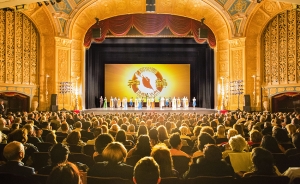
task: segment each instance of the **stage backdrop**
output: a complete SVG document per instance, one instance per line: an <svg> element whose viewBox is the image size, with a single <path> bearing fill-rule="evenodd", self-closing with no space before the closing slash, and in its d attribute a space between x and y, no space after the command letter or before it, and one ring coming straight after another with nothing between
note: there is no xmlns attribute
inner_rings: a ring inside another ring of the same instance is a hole
<svg viewBox="0 0 300 184"><path fill-rule="evenodd" d="M113 97L117 97L121 98L126 97L128 98L133 97L133 99L137 97L156 97L155 100L158 101L158 97L167 97L165 98L174 97L187 97L190 99L190 64L105 64L105 94L107 98Z"/></svg>
<svg viewBox="0 0 300 184"><path fill-rule="evenodd" d="M161 91L157 96L171 97L178 96L188 96L190 101L194 96L197 100L197 107L214 108L214 51L206 44L198 44L191 38L110 38L99 44L93 44L86 52L86 67L85 78L86 86L85 90L86 98L86 109L99 107L99 96L106 96L109 100L111 96L121 98L125 96L130 97L136 97L132 91L139 90L136 84L137 80L141 80L146 86L147 90L151 92L151 86L155 90ZM157 88L152 81L147 83L147 81L153 73L158 71L161 76L157 75L152 77L158 80L159 84ZM146 77L142 75L143 72L148 72Z"/></svg>

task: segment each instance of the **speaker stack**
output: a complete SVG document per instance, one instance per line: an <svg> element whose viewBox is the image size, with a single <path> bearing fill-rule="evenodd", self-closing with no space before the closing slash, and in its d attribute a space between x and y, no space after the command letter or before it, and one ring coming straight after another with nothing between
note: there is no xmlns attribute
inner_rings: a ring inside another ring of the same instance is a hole
<svg viewBox="0 0 300 184"><path fill-rule="evenodd" d="M57 94L51 94L51 100L50 111L55 112L59 111L58 110L57 99Z"/></svg>
<svg viewBox="0 0 300 184"><path fill-rule="evenodd" d="M246 94L244 96L244 102L243 111L250 112L251 112L250 101L250 95Z"/></svg>

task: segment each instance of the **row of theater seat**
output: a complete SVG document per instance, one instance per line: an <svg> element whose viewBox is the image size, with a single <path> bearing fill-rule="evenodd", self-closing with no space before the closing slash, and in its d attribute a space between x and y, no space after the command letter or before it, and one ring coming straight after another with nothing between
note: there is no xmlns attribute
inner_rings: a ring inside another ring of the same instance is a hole
<svg viewBox="0 0 300 184"><path fill-rule="evenodd" d="M162 178L160 184L289 184L290 180L287 176L255 176L247 178L235 179L229 176L221 177L198 176L198 177L184 180L173 177L169 178ZM40 175L38 174L34 175L30 178L26 178L5 173L0 173L0 183L11 184L22 184L26 183L37 184L46 184L48 176L46 175ZM120 178L108 177L110 178L98 177L91 177L87 176L83 184L133 184L132 180L128 180ZM293 182L295 184L300 184L300 178L296 178Z"/></svg>

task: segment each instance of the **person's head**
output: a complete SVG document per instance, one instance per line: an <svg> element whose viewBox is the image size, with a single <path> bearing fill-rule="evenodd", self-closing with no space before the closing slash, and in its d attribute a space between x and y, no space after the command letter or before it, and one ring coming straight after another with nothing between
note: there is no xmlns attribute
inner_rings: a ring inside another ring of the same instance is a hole
<svg viewBox="0 0 300 184"><path fill-rule="evenodd" d="M140 155L149 156L151 151L150 139L148 135L140 135L138 138L136 146L137 150Z"/></svg>
<svg viewBox="0 0 300 184"><path fill-rule="evenodd" d="M234 129L229 129L227 133L227 138L228 140L232 137L236 135L238 135L238 131Z"/></svg>
<svg viewBox="0 0 300 184"><path fill-rule="evenodd" d="M254 167L254 170L259 173L264 174L270 174L275 172L274 166L274 162L273 157L270 151L269 151L265 149L260 147L257 147L253 149L251 155L251 159L253 163Z"/></svg>
<svg viewBox="0 0 300 184"><path fill-rule="evenodd" d="M51 159L52 165L58 165L59 163L63 163L67 162L68 156L70 152L68 147L65 145L61 143L57 143L59 144L56 144L50 148L49 154Z"/></svg>
<svg viewBox="0 0 300 184"><path fill-rule="evenodd" d="M295 147L295 148L300 149L300 133L295 133L294 135L293 133L292 141Z"/></svg>
<svg viewBox="0 0 300 184"><path fill-rule="evenodd" d="M114 139L110 134L104 133L106 134L102 134L97 137L95 141L95 150L100 154L101 154L105 147L110 143L114 141Z"/></svg>
<svg viewBox="0 0 300 184"><path fill-rule="evenodd" d="M241 152L246 148L247 144L247 143L244 138L240 135L236 135L236 136L231 137L229 141L229 144L231 148L234 152Z"/></svg>
<svg viewBox="0 0 300 184"><path fill-rule="evenodd" d="M260 143L262 139L263 136L262 133L258 132L260 131L254 130L256 131L252 131L250 134L250 140L254 143Z"/></svg>
<svg viewBox="0 0 300 184"><path fill-rule="evenodd" d="M94 128L93 134L95 138L99 136L99 135L103 133L102 130L103 129L99 127L95 127L97 128Z"/></svg>
<svg viewBox="0 0 300 184"><path fill-rule="evenodd" d="M181 126L179 129L181 133L181 135L188 135L189 133L189 128L186 126Z"/></svg>
<svg viewBox="0 0 300 184"><path fill-rule="evenodd" d="M292 136L295 132L296 134L296 129L297 129L295 125L291 124L287 124L289 125L285 125L287 126L285 127L288 132L288 134Z"/></svg>
<svg viewBox="0 0 300 184"><path fill-rule="evenodd" d="M275 137L276 140L280 143L289 142L289 138L288 135L286 131L280 128L274 128L273 131L272 136Z"/></svg>
<svg viewBox="0 0 300 184"><path fill-rule="evenodd" d="M153 128L150 130L149 131L149 135L150 139L158 141L158 133L157 129Z"/></svg>
<svg viewBox="0 0 300 184"><path fill-rule="evenodd" d="M79 142L81 138L81 133L78 131L74 131L72 132L67 136L66 141L69 145L70 144L77 145Z"/></svg>
<svg viewBox="0 0 300 184"><path fill-rule="evenodd" d="M76 123L75 121L74 127L78 129L81 129L82 128L82 124L81 121L77 121Z"/></svg>
<svg viewBox="0 0 300 184"><path fill-rule="evenodd" d="M194 136L198 137L200 133L201 129L201 126L195 126L193 130L193 132Z"/></svg>
<svg viewBox="0 0 300 184"><path fill-rule="evenodd" d="M168 177L172 176L173 162L172 157L170 151L166 145L161 143L162 144L158 144L153 147L151 152L150 156L154 158L154 159L160 167L161 177Z"/></svg>
<svg viewBox="0 0 300 184"><path fill-rule="evenodd" d="M41 127L45 129L50 129L50 123L45 121L46 122L42 122L41 125Z"/></svg>
<svg viewBox="0 0 300 184"><path fill-rule="evenodd" d="M126 135L125 130L120 129L117 133L115 139L115 141L123 143L125 143L126 139Z"/></svg>
<svg viewBox="0 0 300 184"><path fill-rule="evenodd" d="M56 135L52 130L51 132L46 135L46 139L45 142L48 142L53 144L57 144Z"/></svg>
<svg viewBox="0 0 300 184"><path fill-rule="evenodd" d="M152 157L144 157L137 162L134 168L133 179L134 183L137 184L156 184L160 183L161 178L160 177L160 170L159 166L156 162Z"/></svg>
<svg viewBox="0 0 300 184"><path fill-rule="evenodd" d="M81 178L80 177L80 173L76 165L72 163L69 162L65 164L61 164L55 167L54 167L52 171L48 177L47 184L82 184Z"/></svg>
<svg viewBox="0 0 300 184"><path fill-rule="evenodd" d="M172 148L177 149L181 149L182 143L180 136L180 134L178 133L173 133L170 137L169 142Z"/></svg>
<svg viewBox="0 0 300 184"><path fill-rule="evenodd" d="M243 124L237 123L233 125L233 129L237 130L238 132L238 134L241 134L239 135L244 136Z"/></svg>
<svg viewBox="0 0 300 184"><path fill-rule="evenodd" d="M8 134L8 142L17 141L22 143L26 143L28 139L27 135L28 133L27 134L27 129L18 129L16 130L15 130L12 132Z"/></svg>
<svg viewBox="0 0 300 184"><path fill-rule="evenodd" d="M266 136L263 136L260 147L264 148L268 150L272 153L282 153L279 147L277 140L273 137L269 135L264 135Z"/></svg>
<svg viewBox="0 0 300 184"><path fill-rule="evenodd" d="M204 126L204 128L203 126L200 132L200 134L203 132L205 132L211 135L212 136L214 136L214 132L213 128L208 126Z"/></svg>
<svg viewBox="0 0 300 184"><path fill-rule="evenodd" d="M218 125L217 128L217 132L218 136L225 136L225 127L222 125Z"/></svg>
<svg viewBox="0 0 300 184"><path fill-rule="evenodd" d="M61 129L63 132L67 132L69 130L69 126L68 123L64 122L61 124Z"/></svg>
<svg viewBox="0 0 300 184"><path fill-rule="evenodd" d="M107 161L113 163L115 163L124 162L127 156L127 151L123 144L118 142L110 142L105 148L102 153L102 157Z"/></svg>
<svg viewBox="0 0 300 184"><path fill-rule="evenodd" d="M205 145L205 146L203 150L204 158L208 160L209 161L213 162L220 161L222 158L222 153L220 149L214 144L209 144Z"/></svg>
<svg viewBox="0 0 300 184"><path fill-rule="evenodd" d="M209 134L205 132L201 133L198 137L198 149L202 151L206 144L215 144L215 139Z"/></svg>
<svg viewBox="0 0 300 184"><path fill-rule="evenodd" d="M9 161L21 161L25 156L25 152L24 147L22 143L17 141L13 141L9 143L4 147L3 154L3 156Z"/></svg>
<svg viewBox="0 0 300 184"><path fill-rule="evenodd" d="M163 125L161 125L157 127L158 135L158 137L159 141L163 142L164 140L168 139L168 135L166 127Z"/></svg>
<svg viewBox="0 0 300 184"><path fill-rule="evenodd" d="M138 138L140 135L148 135L148 130L146 126L144 125L140 125L137 132L138 136L137 134Z"/></svg>
<svg viewBox="0 0 300 184"><path fill-rule="evenodd" d="M28 134L31 135L33 134L34 129L33 125L29 124L26 124L22 127L26 129L27 129Z"/></svg>

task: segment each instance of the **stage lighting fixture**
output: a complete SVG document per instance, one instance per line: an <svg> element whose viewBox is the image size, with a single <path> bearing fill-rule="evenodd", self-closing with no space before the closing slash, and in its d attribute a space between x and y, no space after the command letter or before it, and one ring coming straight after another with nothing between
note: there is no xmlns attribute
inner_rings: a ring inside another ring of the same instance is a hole
<svg viewBox="0 0 300 184"><path fill-rule="evenodd" d="M40 2L37 2L38 6L42 7L40 6L44 5Z"/></svg>
<svg viewBox="0 0 300 184"><path fill-rule="evenodd" d="M50 0L50 3L53 5L55 5L55 1L54 3L52 0Z"/></svg>
<svg viewBox="0 0 300 184"><path fill-rule="evenodd" d="M47 7L49 4L49 2L48 1L44 1L44 3Z"/></svg>

